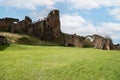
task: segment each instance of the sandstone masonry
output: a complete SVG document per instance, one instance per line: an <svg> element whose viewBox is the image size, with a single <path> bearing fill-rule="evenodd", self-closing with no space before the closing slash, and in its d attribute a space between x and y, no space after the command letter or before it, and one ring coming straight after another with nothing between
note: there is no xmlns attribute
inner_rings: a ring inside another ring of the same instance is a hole
<svg viewBox="0 0 120 80"><path fill-rule="evenodd" d="M115 49L116 49L113 44L111 39L108 39L98 35L93 35L88 37L90 37L94 40L92 41L88 40L87 38L88 36L85 37L76 35L77 34L69 35L71 34L62 33L60 27L61 29L60 23L59 10L54 10L50 12L47 17L40 21L34 22L32 22L32 19L27 16L25 16L25 19L21 21L19 21L19 19L10 18L6 18L0 19L0 31L5 31L15 33L24 33L30 35L31 35L38 38L42 40L48 41L60 44L60 45L69 46L78 47L82 48L85 47L86 43L89 47L89 45L95 48L102 49L110 50ZM87 44L86 42L87 40ZM117 48L118 50L118 47Z"/></svg>

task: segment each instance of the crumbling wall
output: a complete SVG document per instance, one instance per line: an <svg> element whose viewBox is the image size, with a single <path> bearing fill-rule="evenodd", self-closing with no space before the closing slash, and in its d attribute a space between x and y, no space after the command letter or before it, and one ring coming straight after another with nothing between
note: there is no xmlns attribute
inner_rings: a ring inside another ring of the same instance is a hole
<svg viewBox="0 0 120 80"><path fill-rule="evenodd" d="M93 42L90 42L90 41L86 39L86 37L79 36L75 34L71 35L70 34L66 34L62 33L60 27L60 23L59 10L54 10L50 12L46 18L43 19L45 20L38 21L34 23L33 24L31 18L27 17L29 16L25 16L25 19L21 21L19 21L19 19L10 18L6 18L0 19L0 31L4 31L15 32L15 33L19 31L23 33L27 33L26 34L34 36L42 40L48 41L56 43L65 45L66 46L83 47L85 47L88 43L90 44L86 46L93 46L95 48L101 49L105 49L109 50L114 49L114 47L111 39L105 38L101 36L97 35L94 35L90 37L93 39Z"/></svg>
<svg viewBox="0 0 120 80"><path fill-rule="evenodd" d="M30 24L26 26L26 34L31 35L33 35L34 29L33 25L34 26L33 24Z"/></svg>
<svg viewBox="0 0 120 80"><path fill-rule="evenodd" d="M94 41L93 40L93 44L94 48L100 49L111 50L113 49L113 44L111 39L108 39L98 35L93 35L92 37Z"/></svg>
<svg viewBox="0 0 120 80"><path fill-rule="evenodd" d="M32 24L32 20L27 16L25 16L25 19L17 23L14 23L13 26L10 26L14 28L11 29L11 32L16 32L20 31L26 33L27 33L27 29L26 26L29 26L27 25ZM12 29L13 29L13 30L12 31Z"/></svg>
<svg viewBox="0 0 120 80"><path fill-rule="evenodd" d="M65 42L66 46L70 44L72 44L76 47L83 47L82 37L79 36L75 34L73 35L65 35L63 38L60 28L60 23L59 10L54 10L50 12L46 18L43 19L45 20L38 21L34 23L32 23L32 21L29 17L25 16L25 19L21 21L15 22L17 23L8 24L8 25L10 28L10 32L15 32L22 31L20 32L25 33L36 37L41 39L42 40L50 41L52 42L56 42L62 44L64 44L64 41L67 41Z"/></svg>
<svg viewBox="0 0 120 80"><path fill-rule="evenodd" d="M116 44L118 45L114 45L114 50L120 50L120 44Z"/></svg>
<svg viewBox="0 0 120 80"><path fill-rule="evenodd" d="M81 47L81 49L84 45L83 41L84 41L85 38L83 37L81 37L75 34L73 35L67 35L65 39L65 46L70 46L77 47Z"/></svg>
<svg viewBox="0 0 120 80"><path fill-rule="evenodd" d="M29 17L25 16L25 19L21 21L18 20L20 19L10 18L6 18L0 19L0 31L7 31L12 32L23 31L23 33L26 29L26 26L32 23L32 21Z"/></svg>
<svg viewBox="0 0 120 80"><path fill-rule="evenodd" d="M43 21L39 21L32 24L30 24L26 26L27 30L26 33L30 35L34 36L41 39L42 41L43 39L46 40L45 35L47 33L46 28L46 20L41 20ZM50 34L49 33L49 35L50 35Z"/></svg>
<svg viewBox="0 0 120 80"><path fill-rule="evenodd" d="M58 10L54 10L50 12L46 18L44 18L44 20L39 21L35 23L34 22L32 27L30 24L27 28L28 28L27 32L29 33L27 34L32 34L32 35L37 37L43 40L54 42L57 42L58 39L61 34L60 35L61 30L60 32L60 26L59 11Z"/></svg>
<svg viewBox="0 0 120 80"><path fill-rule="evenodd" d="M11 18L2 18L4 19L0 19L0 31L10 31L11 28L10 27L15 23L19 22L19 19Z"/></svg>

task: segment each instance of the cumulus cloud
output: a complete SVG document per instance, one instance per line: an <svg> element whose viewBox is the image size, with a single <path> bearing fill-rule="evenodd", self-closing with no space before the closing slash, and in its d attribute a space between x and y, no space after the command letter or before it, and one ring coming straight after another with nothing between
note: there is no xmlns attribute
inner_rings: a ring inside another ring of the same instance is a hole
<svg viewBox="0 0 120 80"><path fill-rule="evenodd" d="M73 27L74 25L74 28L78 28L78 24L80 26L82 26L83 23L86 23L85 19L80 16L76 15L73 15L65 14L61 16L61 20L64 25L64 26L69 27ZM68 22L69 22L69 23L68 24Z"/></svg>
<svg viewBox="0 0 120 80"><path fill-rule="evenodd" d="M114 19L120 20L120 7L118 8L116 8L109 11L110 15L114 16L116 18Z"/></svg>
<svg viewBox="0 0 120 80"><path fill-rule="evenodd" d="M103 6L108 7L112 7L110 6L115 7L120 7L120 0L86 0L88 1L84 0L69 0L70 5L71 4L73 8L80 9L87 9L98 8Z"/></svg>
<svg viewBox="0 0 120 80"><path fill-rule="evenodd" d="M114 7L116 8L111 10L110 8L111 11L109 11L109 14L113 16L118 20L120 20L120 13L119 15L120 11L120 0L86 0L88 1L84 0L66 0L68 1L62 0L0 0L0 6L12 7L17 8L27 9L34 10L38 8L36 7L42 6L46 7L48 9L55 9L55 5L60 3L61 2L67 3L65 4L72 7L70 8L79 9L88 9L99 8L104 6L105 7Z"/></svg>
<svg viewBox="0 0 120 80"><path fill-rule="evenodd" d="M86 0L88 1L82 0L70 0L70 4L71 4L73 8L80 9L89 9L99 7L99 3L94 0Z"/></svg>
<svg viewBox="0 0 120 80"><path fill-rule="evenodd" d="M50 9L48 10L49 9L45 10L47 9L39 11L34 11L29 14L29 16L34 18L36 21L36 19L41 20L45 18L45 16L46 18L48 14L51 10Z"/></svg>
<svg viewBox="0 0 120 80"><path fill-rule="evenodd" d="M88 10L96 8L100 8L103 7L111 9L108 11L108 15L109 14L115 17L116 20L120 20L120 0L86 0L88 1L84 0L68 0L69 5L70 3L70 8L75 9L82 9L86 10L84 9Z"/></svg>
<svg viewBox="0 0 120 80"><path fill-rule="evenodd" d="M78 15L75 15L65 14L61 16L61 21L62 31L68 33L72 33L72 34L76 33L80 35L86 35L94 33L96 33L96 30L93 24L92 24L88 21L86 20L82 17Z"/></svg>
<svg viewBox="0 0 120 80"><path fill-rule="evenodd" d="M75 15L65 14L61 16L61 22L62 30L63 32L72 34L76 33L76 34L84 36L89 35L98 34L104 36L110 36L113 40L113 41L117 43L116 41L120 41L119 37L120 35L120 26L119 28L120 24L120 23L110 23L112 22L107 23L109 22L103 23L102 22L100 26L96 26L90 22L91 21L85 19L82 17L78 15Z"/></svg>
<svg viewBox="0 0 120 80"><path fill-rule="evenodd" d="M113 39L114 43L120 43L120 37L119 39L120 33L120 26L119 28L120 24L120 23L114 23L110 22L108 23L102 23L100 27L98 27L99 33L100 34L104 36L109 36Z"/></svg>
<svg viewBox="0 0 120 80"><path fill-rule="evenodd" d="M0 5L2 6L13 7L18 8L29 9L33 10L37 8L39 6L45 6L47 8L54 8L54 6L56 3L57 2L62 2L65 0L0 0Z"/></svg>
<svg viewBox="0 0 120 80"><path fill-rule="evenodd" d="M120 0L86 0L88 1L84 0L66 0L68 1L62 0L0 0L0 5L4 6L13 7L19 8L32 9L36 9L38 5L39 6L44 6L48 8L53 8L55 4L59 2L63 2L67 4L68 3L69 3L68 6L69 4L72 5L73 8L80 9L87 9L98 8L102 6L110 7L111 6L116 7L120 7Z"/></svg>

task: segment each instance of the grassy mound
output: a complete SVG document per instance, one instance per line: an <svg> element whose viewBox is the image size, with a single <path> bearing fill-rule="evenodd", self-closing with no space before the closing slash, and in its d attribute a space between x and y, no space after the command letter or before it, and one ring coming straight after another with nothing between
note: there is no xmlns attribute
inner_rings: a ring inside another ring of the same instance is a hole
<svg viewBox="0 0 120 80"><path fill-rule="evenodd" d="M42 41L32 36L30 36L23 34L7 33L8 32L0 32L0 35L5 36L9 42L9 43L16 44L20 44L33 45L40 45L45 46L48 45L46 46L50 45L49 46L53 45L57 45L59 44L55 44L50 42Z"/></svg>
<svg viewBox="0 0 120 80"><path fill-rule="evenodd" d="M49 46L34 46L22 45L18 45L12 44L14 45L11 45L4 50L2 51L0 51L0 80L120 80L120 51L107 51L94 49L88 48L73 48L67 47Z"/></svg>

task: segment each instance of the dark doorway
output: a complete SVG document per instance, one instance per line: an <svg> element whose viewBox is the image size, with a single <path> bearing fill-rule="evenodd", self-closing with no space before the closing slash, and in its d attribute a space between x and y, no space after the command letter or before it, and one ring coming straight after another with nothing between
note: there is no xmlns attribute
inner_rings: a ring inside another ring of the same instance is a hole
<svg viewBox="0 0 120 80"><path fill-rule="evenodd" d="M66 46L70 47L74 47L74 45L73 44L69 44Z"/></svg>

